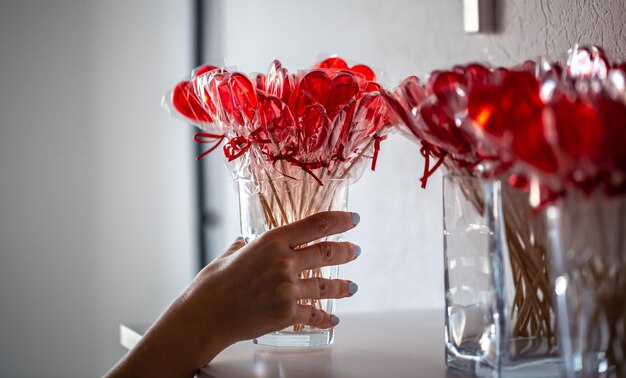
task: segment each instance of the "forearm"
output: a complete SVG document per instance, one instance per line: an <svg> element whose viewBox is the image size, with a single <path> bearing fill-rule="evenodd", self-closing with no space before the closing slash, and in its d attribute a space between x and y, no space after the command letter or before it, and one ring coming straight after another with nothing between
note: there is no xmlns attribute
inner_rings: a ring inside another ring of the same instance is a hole
<svg viewBox="0 0 626 378"><path fill-rule="evenodd" d="M219 352L232 343L221 336L217 329L206 322L206 315L201 318L197 318L198 311L193 309L193 304L187 303L183 300L179 299L169 307L134 348L108 373L106 377L164 377L192 377L198 369L210 362Z"/></svg>

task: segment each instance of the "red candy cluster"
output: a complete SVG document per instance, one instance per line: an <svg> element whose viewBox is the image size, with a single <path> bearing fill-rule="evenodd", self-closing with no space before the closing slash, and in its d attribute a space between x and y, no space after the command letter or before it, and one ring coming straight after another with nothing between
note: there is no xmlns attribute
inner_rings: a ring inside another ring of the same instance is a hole
<svg viewBox="0 0 626 378"><path fill-rule="evenodd" d="M548 199L572 186L588 193L599 187L609 193L626 193L626 153L623 146L626 141L626 99L624 89L625 75L623 64L612 67L602 50L595 47L584 47L571 50L567 65L563 69L560 64L525 64L524 69L531 71L510 72L498 81L474 88L468 94L468 115L474 125L482 130L491 144L498 150L509 154L523 163L520 173L527 178L536 177L542 185L544 197Z"/></svg>
<svg viewBox="0 0 626 378"><path fill-rule="evenodd" d="M572 186L590 192L599 186L609 193L626 193L626 107L624 63L612 65L600 48L586 47L573 49L566 65L529 61L516 68L490 68L477 64L455 67L451 70L434 72L425 86L416 77L409 78L398 87L394 97L388 100L397 114L415 137L421 141L427 154L441 159L448 156L459 166L474 169L481 174L493 175L510 174L511 182L518 186L526 186L529 179L537 179L541 188L541 201L549 201ZM432 173L426 168L424 179Z"/></svg>
<svg viewBox="0 0 626 378"><path fill-rule="evenodd" d="M400 123L406 125L412 137L418 140L422 145L421 152L425 159L424 172L421 179L422 187L426 187L427 180L446 159L453 161L457 166L470 168L480 166L484 171L487 167L492 171L504 164L495 157L493 152L487 150L480 144L480 140L471 129L467 117L467 92L472 88L483 85L501 74L498 70L493 72L480 64L471 64L467 66L456 66L450 71L434 71L425 85L417 76L408 77L396 89L393 96L386 96L387 103ZM431 158L435 158L436 162L431 168Z"/></svg>
<svg viewBox="0 0 626 378"><path fill-rule="evenodd" d="M467 107L467 100L466 91L469 87L483 81L490 71L484 67L477 64L473 64L466 67L457 66L451 71L436 71L431 74L430 78L426 84L422 83L415 75L404 80L395 91L394 96L387 96L386 100L396 116L402 124L406 125L412 136L418 140L422 146L421 152L425 159L424 173L421 179L422 187L426 187L428 179L448 156L460 166L467 166L476 165L487 158L486 154L480 154L476 137L466 128L461 126L459 122L466 122L462 114ZM431 168L430 163L431 156L438 160Z"/></svg>
<svg viewBox="0 0 626 378"><path fill-rule="evenodd" d="M386 106L381 94L382 90L373 71L365 65L355 65L350 68L342 58L331 57L315 65L313 69L305 72L289 73L277 59L273 61L267 74L256 74L252 79L240 72L232 72L212 66L201 67L194 74L192 80L179 83L172 92L171 101L175 109L203 129L217 130L217 133L198 133L195 141L216 143L207 153L213 150L224 139L229 140L224 147L225 156L231 161L243 155L253 146L257 147L266 160L274 164L281 160L303 169L317 178L312 171L319 168L326 168L332 174L352 159L362 156L364 151L375 145L373 167L384 127L390 125Z"/></svg>

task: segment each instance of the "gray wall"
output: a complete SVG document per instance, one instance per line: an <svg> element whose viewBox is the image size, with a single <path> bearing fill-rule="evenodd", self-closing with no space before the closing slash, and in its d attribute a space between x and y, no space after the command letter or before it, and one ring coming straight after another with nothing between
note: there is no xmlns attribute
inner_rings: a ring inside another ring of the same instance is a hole
<svg viewBox="0 0 626 378"><path fill-rule="evenodd" d="M190 5L184 1L27 1L0 1L0 377L82 377L102 375L123 353L118 340L118 326L121 321L149 322L155 319L169 301L184 289L195 269L191 179L193 159L189 128L175 122L159 107L162 94L190 68Z"/></svg>
<svg viewBox="0 0 626 378"><path fill-rule="evenodd" d="M189 63L190 5L188 1L21 0L0 2L0 318L0 376L82 377L102 374L123 353L116 343L118 322L149 322L182 290L193 276L192 170L194 162L189 139L191 131L183 123L170 118L159 108L160 95L187 72ZM467 35L462 32L460 0L423 0L389 1L355 0L310 2L215 0L210 51L245 70L265 70L273 56L281 58L288 67L305 68L321 53L336 53L386 70L389 84L411 74L470 60L486 60L502 65L542 54L558 58L576 41L602 43L611 55L626 58L625 35L626 12L623 0L577 1L499 0L499 33L488 35ZM351 189L351 207L363 215L362 225L349 237L363 246L363 256L341 272L361 285L360 294L339 304L340 311L378 311L390 309L442 306L441 179L435 176L427 190L419 190L417 179L422 165L414 145L397 137L384 144L377 173L368 174ZM224 222L212 241L213 249L222 250L238 232L237 204L217 154L209 158L213 167L210 191Z"/></svg>

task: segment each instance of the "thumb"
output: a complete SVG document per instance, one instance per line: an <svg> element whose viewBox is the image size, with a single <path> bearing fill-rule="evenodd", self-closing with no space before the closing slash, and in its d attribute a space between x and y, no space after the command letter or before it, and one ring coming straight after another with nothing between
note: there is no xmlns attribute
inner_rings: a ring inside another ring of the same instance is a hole
<svg viewBox="0 0 626 378"><path fill-rule="evenodd" d="M244 240L240 235L226 250L223 255L226 256L230 255L237 251L241 248L246 244Z"/></svg>

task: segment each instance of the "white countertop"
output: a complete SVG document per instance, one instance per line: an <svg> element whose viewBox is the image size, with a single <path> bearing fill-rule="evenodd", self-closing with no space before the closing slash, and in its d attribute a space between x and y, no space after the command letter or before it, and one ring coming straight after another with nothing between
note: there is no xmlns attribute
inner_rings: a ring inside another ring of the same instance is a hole
<svg viewBox="0 0 626 378"><path fill-rule="evenodd" d="M340 316L342 322L335 328L335 341L333 345L315 348L297 347L272 347L256 345L250 341L240 342L226 349L207 366L200 371L198 376L206 378L272 378L347 377L364 378L373 377L380 378L423 377L427 378L448 377L464 377L459 372L445 369L443 339L444 329L443 310L435 311L414 311L370 314L346 314ZM122 345L128 347L135 344L130 339L126 328L126 338L122 326Z"/></svg>

